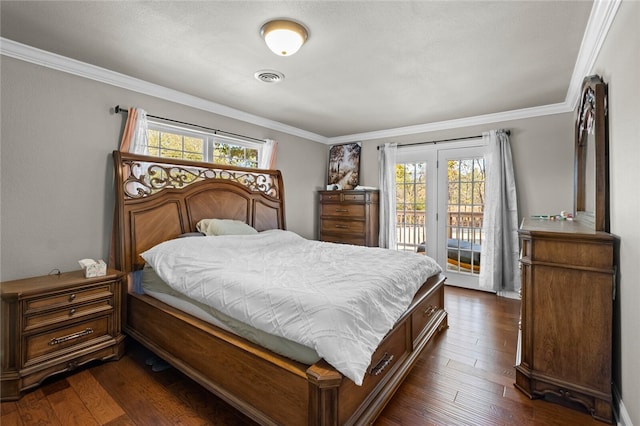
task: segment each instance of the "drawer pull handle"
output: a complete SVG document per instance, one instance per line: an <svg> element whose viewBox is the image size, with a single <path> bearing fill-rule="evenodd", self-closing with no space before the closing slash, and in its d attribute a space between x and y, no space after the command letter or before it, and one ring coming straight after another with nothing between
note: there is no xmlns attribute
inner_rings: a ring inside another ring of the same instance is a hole
<svg viewBox="0 0 640 426"><path fill-rule="evenodd" d="M91 328L87 328L83 330L66 336L51 339L49 343L50 346L54 346L54 345L66 342L70 340L77 339L91 334L95 331Z"/></svg>
<svg viewBox="0 0 640 426"><path fill-rule="evenodd" d="M438 309L437 306L431 306L431 305L424 311L424 315L428 317L429 317Z"/></svg>
<svg viewBox="0 0 640 426"><path fill-rule="evenodd" d="M349 227L348 225L338 224L336 224L335 227L337 228L344 229L348 229Z"/></svg>
<svg viewBox="0 0 640 426"><path fill-rule="evenodd" d="M381 360L374 366L370 369L370 374L376 376L382 373L385 368L390 364L394 357L394 354L390 355L389 356L387 352L385 352Z"/></svg>
<svg viewBox="0 0 640 426"><path fill-rule="evenodd" d="M335 212L348 212L348 209L337 209L336 207Z"/></svg>
<svg viewBox="0 0 640 426"><path fill-rule="evenodd" d="M76 294L71 294L69 297L69 301L72 302L76 299Z"/></svg>
<svg viewBox="0 0 640 426"><path fill-rule="evenodd" d="M73 316L76 312L76 310L77 309L73 308L69 310L69 316Z"/></svg>

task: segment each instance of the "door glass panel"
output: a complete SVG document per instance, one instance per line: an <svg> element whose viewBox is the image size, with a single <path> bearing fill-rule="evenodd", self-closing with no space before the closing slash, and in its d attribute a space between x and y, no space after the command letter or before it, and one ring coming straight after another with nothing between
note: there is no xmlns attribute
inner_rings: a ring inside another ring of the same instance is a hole
<svg viewBox="0 0 640 426"><path fill-rule="evenodd" d="M481 264L480 254L483 237L482 226L484 206L485 163L482 157L447 160L448 192L446 234L447 232L447 270L464 274L479 275Z"/></svg>
<svg viewBox="0 0 640 426"><path fill-rule="evenodd" d="M426 215L426 162L406 163L396 164L396 209L397 249L401 250L425 253L426 233L425 221Z"/></svg>

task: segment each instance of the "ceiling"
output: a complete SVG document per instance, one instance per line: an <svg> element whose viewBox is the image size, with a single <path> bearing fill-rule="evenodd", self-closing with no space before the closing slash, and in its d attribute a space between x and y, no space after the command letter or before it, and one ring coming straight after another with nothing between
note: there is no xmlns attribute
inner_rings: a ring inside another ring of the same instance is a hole
<svg viewBox="0 0 640 426"><path fill-rule="evenodd" d="M334 141L356 135L565 103L591 11L593 1L195 1L0 1L0 34L3 38L100 67L191 96L209 105L223 105L230 116L238 113L308 132L317 140ZM309 39L299 52L289 58L271 54L258 33L266 21L283 17L297 20L309 28ZM254 78L255 71L273 69L286 75L280 83L264 83Z"/></svg>

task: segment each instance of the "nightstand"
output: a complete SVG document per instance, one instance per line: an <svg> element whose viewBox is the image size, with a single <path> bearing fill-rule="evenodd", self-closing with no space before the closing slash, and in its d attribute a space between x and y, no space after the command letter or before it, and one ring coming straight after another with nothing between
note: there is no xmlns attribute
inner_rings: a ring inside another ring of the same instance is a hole
<svg viewBox="0 0 640 426"><path fill-rule="evenodd" d="M90 361L96 360L119 359L124 353L124 336L121 332L121 299L124 274L115 270L108 270L105 276L85 279L83 271L55 274L0 283L1 303L1 383L0 396L3 401L19 399L23 391L36 386L49 376L74 369Z"/></svg>

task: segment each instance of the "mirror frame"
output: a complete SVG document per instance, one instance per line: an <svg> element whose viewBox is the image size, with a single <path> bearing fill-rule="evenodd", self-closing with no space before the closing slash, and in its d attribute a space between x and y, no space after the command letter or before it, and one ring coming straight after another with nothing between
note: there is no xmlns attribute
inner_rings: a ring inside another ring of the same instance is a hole
<svg viewBox="0 0 640 426"><path fill-rule="evenodd" d="M579 221L593 223L595 230L609 232L609 174L608 113L607 86L599 75L586 76L583 80L581 94L578 107L575 128L574 195L574 217ZM595 144L595 212L586 212L587 174L587 144L592 139ZM591 132L593 137L588 137Z"/></svg>

